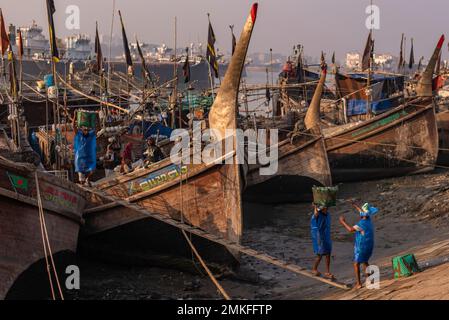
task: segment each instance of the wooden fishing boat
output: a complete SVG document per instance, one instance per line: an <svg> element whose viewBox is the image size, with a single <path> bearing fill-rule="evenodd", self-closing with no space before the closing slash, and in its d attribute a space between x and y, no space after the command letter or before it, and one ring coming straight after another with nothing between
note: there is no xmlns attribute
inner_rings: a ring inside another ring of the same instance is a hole
<svg viewBox="0 0 449 320"><path fill-rule="evenodd" d="M445 166L449 166L449 110L445 110L437 113L436 116L438 130L439 144L439 148L440 148L437 161L437 164Z"/></svg>
<svg viewBox="0 0 449 320"><path fill-rule="evenodd" d="M438 153L438 135L434 109L431 99L417 98L417 99L373 118L360 124L351 124L332 128L324 129L325 141L332 173L333 181L356 181L381 178L429 171L434 169Z"/></svg>
<svg viewBox="0 0 449 320"><path fill-rule="evenodd" d="M13 162L1 157L0 162L0 299L8 298L8 292L14 291L14 286L26 286L26 283L16 284L17 279L24 279L27 270L38 263L42 264L42 271L45 271L43 242L41 234L35 175L36 169L33 165L22 163ZM55 257L68 251L74 253L77 247L78 235L82 219L82 214L85 204L85 193L74 184L48 173L38 171L37 174L47 230L52 251ZM50 293L49 287L40 288L46 294ZM30 291L36 291L37 287Z"/></svg>
<svg viewBox="0 0 449 320"><path fill-rule="evenodd" d="M276 175L261 175L260 172L261 165L249 165L247 176L247 188L244 193L245 199L260 202L293 202L308 201L312 199L311 189L313 185L317 185L330 186L332 183L331 174L324 141L319 124L319 119L309 120L314 108L309 108L305 120L305 129L299 132L292 129L281 131L280 138L281 142L278 143L278 169ZM326 70L324 70L314 93L311 104L315 105L319 108L320 103L326 77Z"/></svg>
<svg viewBox="0 0 449 320"><path fill-rule="evenodd" d="M434 169L438 154L438 135L434 104L432 98L432 76L445 36L441 36L427 67L417 85L417 98L409 98L407 102L395 108L360 123L351 123L341 126L327 128L323 130L328 155L334 181L355 181L388 177L429 171Z"/></svg>
<svg viewBox="0 0 449 320"><path fill-rule="evenodd" d="M222 137L231 138L233 142L233 149L226 154L216 158L221 161L198 164L173 164L170 159L165 159L153 165L122 176L107 178L96 183L94 187L109 194L137 204L148 210L200 228L210 233L218 235L233 242L239 243L242 235L241 180L241 171L237 160L235 135L237 102L240 80L257 13L257 3L252 8L245 25L231 62L213 105L209 114L209 127L222 133ZM91 203L91 207L85 214L86 225L83 230L82 248L92 248L100 255L98 248L108 245L123 252L137 251L144 252L149 250L153 252L166 253L191 257L191 250L183 236L177 229L146 216L110 202L93 197ZM198 250L206 261L215 261L233 264L239 257L224 247L192 236ZM235 133L229 137L223 134L227 128ZM232 164L224 164L227 159Z"/></svg>

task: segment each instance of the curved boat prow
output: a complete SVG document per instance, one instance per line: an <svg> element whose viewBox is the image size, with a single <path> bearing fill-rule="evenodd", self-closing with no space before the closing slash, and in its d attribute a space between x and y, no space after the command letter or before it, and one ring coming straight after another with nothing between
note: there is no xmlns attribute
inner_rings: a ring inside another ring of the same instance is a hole
<svg viewBox="0 0 449 320"><path fill-rule="evenodd" d="M243 29L242 33L236 47L223 81L212 106L209 115L209 125L211 129L214 129L221 134L221 138L226 138L226 129L236 129L237 125L236 120L239 86L242 73L252 33L257 15L258 4L256 3L252 5L251 11Z"/></svg>
<svg viewBox="0 0 449 320"><path fill-rule="evenodd" d="M433 76L436 64L438 59L445 39L444 34L440 38L438 43L430 60L428 65L427 65L426 69L422 74L422 76L417 85L416 91L418 97L432 97L433 94L432 85Z"/></svg>
<svg viewBox="0 0 449 320"><path fill-rule="evenodd" d="M311 129L320 124L320 107L321 99L327 74L327 65L323 65L322 71L320 79L309 107L306 114L304 123L307 130Z"/></svg>

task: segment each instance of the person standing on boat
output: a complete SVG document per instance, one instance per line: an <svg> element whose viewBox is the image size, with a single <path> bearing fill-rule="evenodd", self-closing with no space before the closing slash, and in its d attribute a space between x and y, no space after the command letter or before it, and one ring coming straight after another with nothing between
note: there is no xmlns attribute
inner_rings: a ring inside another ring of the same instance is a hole
<svg viewBox="0 0 449 320"><path fill-rule="evenodd" d="M74 141L75 167L75 172L78 173L80 185L81 184L88 186L90 185L90 179L94 172L96 168L96 136L95 129L90 129L87 127L82 127L79 130L76 125L74 126L76 133Z"/></svg>
<svg viewBox="0 0 449 320"><path fill-rule="evenodd" d="M332 249L331 232L331 216L329 211L327 207L321 207L314 204L314 212L311 219L311 233L313 248L316 258L312 271L313 275L320 276L321 274L318 270L319 265L323 256L325 257L326 261L326 270L325 277L330 279L334 279L333 275L330 271L330 261Z"/></svg>
<svg viewBox="0 0 449 320"><path fill-rule="evenodd" d="M105 155L103 159L103 165L105 172L105 177L108 177L114 173L115 163L115 154L111 143L107 146L107 150Z"/></svg>
<svg viewBox="0 0 449 320"><path fill-rule="evenodd" d="M356 288L358 289L362 288L360 273L360 265L362 265L365 276L368 276L366 271L369 264L369 260L372 254L374 245L374 229L371 217L378 213L378 209L372 206L368 203L365 203L361 209L357 206L353 204L354 207L359 211L360 221L352 227L346 223L344 216L340 216L340 222L347 231L351 233L355 233L353 265L356 278Z"/></svg>
<svg viewBox="0 0 449 320"><path fill-rule="evenodd" d="M132 147L133 149L133 144L132 142L128 142L125 146L125 148L122 154L122 159L120 172L125 174L131 172L132 170L133 156Z"/></svg>

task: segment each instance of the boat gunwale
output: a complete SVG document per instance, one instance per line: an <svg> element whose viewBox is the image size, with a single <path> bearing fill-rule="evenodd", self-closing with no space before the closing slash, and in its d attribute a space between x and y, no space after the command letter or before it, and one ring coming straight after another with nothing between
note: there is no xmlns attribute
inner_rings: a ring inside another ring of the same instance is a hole
<svg viewBox="0 0 449 320"><path fill-rule="evenodd" d="M434 108L433 104L431 103L424 107L418 106L419 109L412 113L407 115L404 117L391 122L374 130L365 133L356 138L349 141L344 141L338 144L329 147L326 145L327 152L331 152L338 149L345 147L349 145L357 143L360 141L365 140L378 133L389 129L407 120L414 118L427 111ZM349 130L341 132L337 134L328 136L324 138L326 144L326 140L338 140L340 137L358 129L362 128L372 123L382 119L401 110L405 109L407 106L406 104L394 109L389 112L382 114L383 116L379 118L376 117L351 128Z"/></svg>

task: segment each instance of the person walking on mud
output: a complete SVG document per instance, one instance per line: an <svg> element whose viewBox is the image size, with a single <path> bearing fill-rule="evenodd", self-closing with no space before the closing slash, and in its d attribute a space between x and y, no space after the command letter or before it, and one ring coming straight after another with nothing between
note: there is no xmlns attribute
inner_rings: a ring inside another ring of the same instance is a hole
<svg viewBox="0 0 449 320"><path fill-rule="evenodd" d="M366 203L360 208L354 204L352 205L358 210L360 217L360 221L355 225L351 227L345 220L344 216L340 216L340 222L347 231L351 233L355 233L353 265L356 279L356 288L358 289L362 288L360 273L360 265L362 265L365 277L368 277L367 268L369 265L369 260L372 254L374 245L374 229L371 217L378 213L378 209L372 206L368 203Z"/></svg>
<svg viewBox="0 0 449 320"><path fill-rule="evenodd" d="M327 207L320 207L314 204L314 212L311 219L311 234L313 246L314 254L316 255L316 259L312 270L312 274L316 276L320 276L321 274L318 270L318 268L323 256L325 257L326 261L326 272L324 275L325 277L333 280L335 277L330 271L330 264L332 248L331 233L331 217Z"/></svg>

